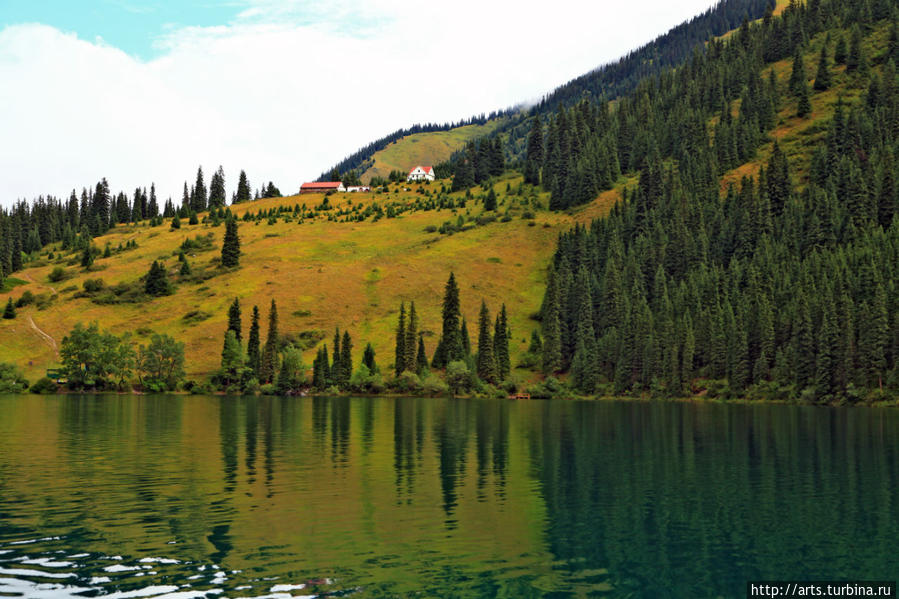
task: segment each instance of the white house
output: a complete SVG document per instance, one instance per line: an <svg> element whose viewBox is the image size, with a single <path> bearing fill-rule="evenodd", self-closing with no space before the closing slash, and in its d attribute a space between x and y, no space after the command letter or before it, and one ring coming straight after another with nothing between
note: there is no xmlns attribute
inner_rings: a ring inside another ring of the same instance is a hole
<svg viewBox="0 0 899 599"><path fill-rule="evenodd" d="M409 172L407 179L408 182L417 181L435 181L435 176L434 171L432 166L417 166Z"/></svg>

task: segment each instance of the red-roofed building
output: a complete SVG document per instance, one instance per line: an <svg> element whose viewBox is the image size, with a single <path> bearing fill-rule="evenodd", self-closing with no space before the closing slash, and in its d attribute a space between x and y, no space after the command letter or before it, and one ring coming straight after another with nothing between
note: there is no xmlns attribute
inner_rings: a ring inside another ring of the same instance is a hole
<svg viewBox="0 0 899 599"><path fill-rule="evenodd" d="M342 182L308 182L301 185L300 194L311 193L343 192L347 191Z"/></svg>
<svg viewBox="0 0 899 599"><path fill-rule="evenodd" d="M432 166L417 166L409 172L407 179L408 182L425 180L430 181L435 181L435 176L434 171Z"/></svg>

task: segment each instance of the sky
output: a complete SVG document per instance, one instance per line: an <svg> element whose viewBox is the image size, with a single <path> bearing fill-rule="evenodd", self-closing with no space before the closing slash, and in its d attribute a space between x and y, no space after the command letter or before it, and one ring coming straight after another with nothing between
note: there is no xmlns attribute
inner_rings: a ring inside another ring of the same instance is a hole
<svg viewBox="0 0 899 599"><path fill-rule="evenodd" d="M115 193L155 184L161 200L180 198L184 181L193 182L201 165L207 180L220 164L224 168L229 197L243 168L255 189L270 180L286 195L364 145L395 130L418 123L453 121L534 100L569 80L617 58L713 5L712 0L555 1L542 5L510 0L457 0L452 3L428 3L399 0L54 0L0 0L0 199L2 205L43 195L65 196L106 177Z"/></svg>

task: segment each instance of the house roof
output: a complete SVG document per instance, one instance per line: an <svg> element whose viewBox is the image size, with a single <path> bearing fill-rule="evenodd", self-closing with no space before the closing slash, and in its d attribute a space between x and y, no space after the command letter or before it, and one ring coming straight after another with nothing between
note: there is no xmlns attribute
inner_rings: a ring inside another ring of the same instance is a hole
<svg viewBox="0 0 899 599"><path fill-rule="evenodd" d="M410 174L416 170L416 169L420 168L427 174L432 174L433 168L432 166L416 166L416 167L411 170L410 169Z"/></svg>
<svg viewBox="0 0 899 599"><path fill-rule="evenodd" d="M310 189L335 189L341 186L343 182L308 182L302 184L301 188Z"/></svg>

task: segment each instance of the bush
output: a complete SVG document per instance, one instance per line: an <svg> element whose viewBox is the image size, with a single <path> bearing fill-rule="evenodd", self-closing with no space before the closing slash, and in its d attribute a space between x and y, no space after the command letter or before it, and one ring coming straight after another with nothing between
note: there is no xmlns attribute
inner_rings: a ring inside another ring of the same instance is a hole
<svg viewBox="0 0 899 599"><path fill-rule="evenodd" d="M424 394L430 397L436 397L446 395L449 391L449 387L445 381L437 375L429 372L422 381L421 386Z"/></svg>
<svg viewBox="0 0 899 599"><path fill-rule="evenodd" d="M260 392L261 387L259 382L257 378L251 376L244 384L242 389L243 393L250 395L254 395Z"/></svg>
<svg viewBox="0 0 899 599"><path fill-rule="evenodd" d="M17 367L13 364L0 362L0 393L20 393L28 389L29 384Z"/></svg>
<svg viewBox="0 0 899 599"><path fill-rule="evenodd" d="M35 298L34 294L30 291L26 290L15 303L15 307L18 308L24 307L31 304L35 303Z"/></svg>
<svg viewBox="0 0 899 599"><path fill-rule="evenodd" d="M59 282L71 277L71 273L61 266L57 266L49 273L48 278L50 282Z"/></svg>
<svg viewBox="0 0 899 599"><path fill-rule="evenodd" d="M58 390L58 386L55 381L45 376L41 378L32 385L29 391L34 394L55 394Z"/></svg>
<svg viewBox="0 0 899 599"><path fill-rule="evenodd" d="M422 391L422 384L418 375L410 371L403 371L398 377L394 379L392 386L399 392L404 393L411 393L416 394Z"/></svg>
<svg viewBox="0 0 899 599"><path fill-rule="evenodd" d="M82 287L86 293L95 293L100 291L105 288L105 281L101 278L94 279L88 279L83 282Z"/></svg>

